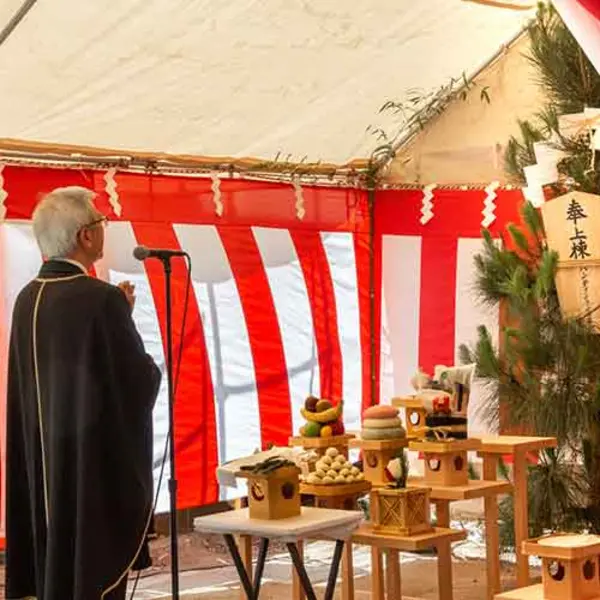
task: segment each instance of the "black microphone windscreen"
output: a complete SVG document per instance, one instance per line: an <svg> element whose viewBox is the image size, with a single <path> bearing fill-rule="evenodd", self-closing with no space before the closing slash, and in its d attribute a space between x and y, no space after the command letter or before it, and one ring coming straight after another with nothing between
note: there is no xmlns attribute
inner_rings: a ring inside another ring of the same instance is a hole
<svg viewBox="0 0 600 600"><path fill-rule="evenodd" d="M134 258L141 261L144 260L149 257L150 253L150 250L145 246L138 246L134 248L133 253Z"/></svg>

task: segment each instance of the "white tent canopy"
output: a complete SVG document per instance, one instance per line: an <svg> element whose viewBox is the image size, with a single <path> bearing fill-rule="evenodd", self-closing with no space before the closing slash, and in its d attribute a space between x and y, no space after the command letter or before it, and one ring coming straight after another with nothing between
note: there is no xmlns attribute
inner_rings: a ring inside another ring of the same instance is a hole
<svg viewBox="0 0 600 600"><path fill-rule="evenodd" d="M497 9L455 0L237 0L228 3L205 0L46 0L35 3L27 15L0 47L0 137L110 148L215 156L274 158L279 153L290 159L343 163L353 158L368 157L378 141L366 128L383 125L378 110L386 100L403 100L409 89L433 90L464 73L471 75L521 30L532 13ZM22 4L24 0L4 0L0 5L0 32Z"/></svg>

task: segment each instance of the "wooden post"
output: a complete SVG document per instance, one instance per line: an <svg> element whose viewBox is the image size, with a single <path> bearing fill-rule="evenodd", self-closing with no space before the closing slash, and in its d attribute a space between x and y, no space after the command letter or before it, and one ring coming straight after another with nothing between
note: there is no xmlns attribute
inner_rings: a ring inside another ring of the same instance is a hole
<svg viewBox="0 0 600 600"><path fill-rule="evenodd" d="M499 541L498 520L499 515L497 497L489 495L484 497L485 531L486 536L487 592L487 600L493 600L495 594L501 592L500 577ZM497 477L498 458L494 455L483 455L483 479L486 481L495 481Z"/></svg>
<svg viewBox="0 0 600 600"><path fill-rule="evenodd" d="M253 581L253 559L252 536L240 535L238 538L238 546L241 558L248 574L249 579ZM240 590L240 596L241 600L246 600L247 597L243 585Z"/></svg>
<svg viewBox="0 0 600 600"><path fill-rule="evenodd" d="M528 557L523 553L522 544L528 537L528 480L526 452L517 450L514 454L513 476L514 482L514 510L515 532L515 546L517 565L517 582L519 587L525 587L529 585L529 574Z"/></svg>
<svg viewBox="0 0 600 600"><path fill-rule="evenodd" d="M349 538L345 543L342 558L342 585L341 596L342 600L354 600L354 582L353 559L353 547L352 542Z"/></svg>
<svg viewBox="0 0 600 600"><path fill-rule="evenodd" d="M450 543L441 543L437 545L438 557L438 591L440 600L452 600L453 596L452 569L452 564L451 547ZM449 501L445 500L436 500L434 503L436 507L436 518L438 527L446 528L450 528L450 520Z"/></svg>
<svg viewBox="0 0 600 600"><path fill-rule="evenodd" d="M371 546L371 596L372 600L385 600L384 585L384 578L383 555L381 549L376 546Z"/></svg>
<svg viewBox="0 0 600 600"><path fill-rule="evenodd" d="M387 596L388 600L395 599L402 599L401 584L401 579L400 566L399 562L400 558L399 551L391 549L386 549L386 576Z"/></svg>

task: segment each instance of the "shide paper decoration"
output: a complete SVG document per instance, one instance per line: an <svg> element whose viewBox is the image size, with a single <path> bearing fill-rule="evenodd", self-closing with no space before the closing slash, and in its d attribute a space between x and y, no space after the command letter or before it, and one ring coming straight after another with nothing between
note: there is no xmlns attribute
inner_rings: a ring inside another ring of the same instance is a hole
<svg viewBox="0 0 600 600"><path fill-rule="evenodd" d="M213 192L213 200L215 207L215 212L217 216L222 217L224 210L224 206L222 201L221 184L221 180L217 173L211 173L211 178L212 182L211 189Z"/></svg>
<svg viewBox="0 0 600 600"><path fill-rule="evenodd" d="M106 173L104 177L105 185L105 189L108 194L109 202L115 214L119 217L121 216L122 210L117 190L117 186L115 178L116 172L116 168L112 167Z"/></svg>
<svg viewBox="0 0 600 600"><path fill-rule="evenodd" d="M496 190L500 187L500 183L498 181L494 181L485 188L486 196L484 203L484 209L482 212L483 217L482 226L486 228L490 226L496 219L495 211L496 207L495 201L497 197Z"/></svg>
<svg viewBox="0 0 600 600"><path fill-rule="evenodd" d="M423 225L427 224L434 216L433 209L433 200L432 202L434 196L433 191L437 184L429 184L423 188L423 194L420 223Z"/></svg>
<svg viewBox="0 0 600 600"><path fill-rule="evenodd" d="M292 181L293 186L296 199L295 207L296 209L296 215L299 220L303 220L306 213L302 188L299 181L298 177L294 177Z"/></svg>

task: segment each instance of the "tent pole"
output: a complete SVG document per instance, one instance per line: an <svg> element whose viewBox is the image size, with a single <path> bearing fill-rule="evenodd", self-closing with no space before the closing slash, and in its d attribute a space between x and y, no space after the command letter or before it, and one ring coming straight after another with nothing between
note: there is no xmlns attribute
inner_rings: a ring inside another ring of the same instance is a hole
<svg viewBox="0 0 600 600"><path fill-rule="evenodd" d="M371 383L370 405L376 404L377 381L376 364L377 366L376 355L377 346L376 339L376 309L376 284L375 271L376 267L375 230L375 201L376 187L375 178L369 182L368 189L369 231L369 295L370 317L370 359Z"/></svg>
<svg viewBox="0 0 600 600"><path fill-rule="evenodd" d="M0 46L4 43L37 2L37 0L25 0L24 2L6 25L0 32Z"/></svg>

